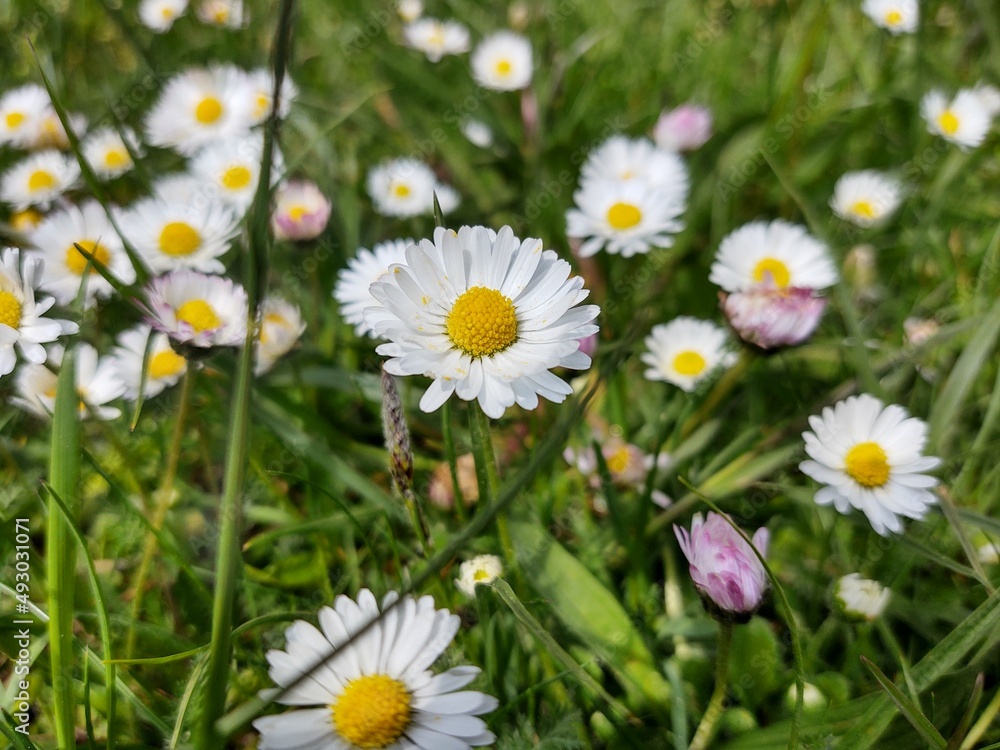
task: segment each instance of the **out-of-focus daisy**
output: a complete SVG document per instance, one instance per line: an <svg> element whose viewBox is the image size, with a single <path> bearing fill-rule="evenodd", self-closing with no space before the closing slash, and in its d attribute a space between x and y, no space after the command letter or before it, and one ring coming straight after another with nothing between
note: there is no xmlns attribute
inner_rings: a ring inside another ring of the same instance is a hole
<svg viewBox="0 0 1000 750"><path fill-rule="evenodd" d="M202 205L217 201L216 191L210 186L186 172L163 175L155 179L152 185L152 192L160 200L168 204L187 203Z"/></svg>
<svg viewBox="0 0 1000 750"><path fill-rule="evenodd" d="M393 375L426 375L434 380L419 402L426 413L439 408L453 393L465 401L477 400L488 417L499 418L514 402L526 409L536 409L539 395L558 404L573 390L549 370L556 367L587 369L592 360L579 351L579 340L599 330L592 322L600 311L595 305L576 306L588 296L581 277L570 277L571 266L533 237L520 241L507 226L496 233L484 227L463 227L457 232L437 228L433 242L425 240L406 249L406 263L392 266L388 275L371 285L371 292L385 307L366 309L366 323L390 342L377 347L377 352L389 357L384 369Z"/></svg>
<svg viewBox="0 0 1000 750"><path fill-rule="evenodd" d="M219 346L240 346L245 342L248 307L247 295L243 287L226 278L208 275L188 270L180 270L154 279L147 288L149 321L152 327L167 334L174 341L204 348Z"/></svg>
<svg viewBox="0 0 1000 750"><path fill-rule="evenodd" d="M653 137L658 148L676 151L688 151L700 148L711 137L713 121L712 113L708 108L695 104L688 103L679 106L672 110L664 110L658 119L653 131Z"/></svg>
<svg viewBox="0 0 1000 750"><path fill-rule="evenodd" d="M921 420L910 416L903 407L896 405L885 406L874 396L862 394L825 408L820 416L811 416L808 421L812 430L803 433L806 452L810 458L800 464L800 471L824 485L814 496L819 505L834 505L839 512L846 514L852 507L865 513L877 533L884 536L891 532L900 533L903 528L900 516L921 520L937 497L930 491L939 481L923 473L934 469L941 463L939 458L922 455L927 439L927 425Z"/></svg>
<svg viewBox="0 0 1000 750"><path fill-rule="evenodd" d="M271 70L264 68L259 68L245 74L247 93L250 99L251 124L259 124L268 118L271 114L273 109L274 87L274 77ZM279 116L283 119L289 114L293 102L298 94L298 88L290 76L286 74L283 79L279 99Z"/></svg>
<svg viewBox="0 0 1000 750"><path fill-rule="evenodd" d="M437 182L434 172L422 161L412 158L403 158L383 162L370 171L366 182L367 190L377 212L387 216L406 217L431 213L433 206L433 195Z"/></svg>
<svg viewBox="0 0 1000 750"><path fill-rule="evenodd" d="M872 170L845 173L836 183L830 204L836 216L862 227L870 227L880 223L890 216L898 207L904 195L901 183L890 175Z"/></svg>
<svg viewBox="0 0 1000 750"><path fill-rule="evenodd" d="M138 15L142 24L156 33L164 33L170 30L176 20L186 12L190 0L142 0L138 9Z"/></svg>
<svg viewBox="0 0 1000 750"><path fill-rule="evenodd" d="M39 258L25 257L22 266L20 252L16 249L3 250L0 265L0 376L10 374L16 363L15 345L25 359L38 365L46 361L46 351L42 345L56 341L59 336L73 334L78 331L78 326L70 321L47 318L45 314L56 301L52 298L36 300L35 293L41 282L44 263Z"/></svg>
<svg viewBox="0 0 1000 750"><path fill-rule="evenodd" d="M332 204L314 182L302 180L293 180L279 187L275 196L275 208L272 215L272 228L276 238L297 241L310 240L319 236L326 227L332 212Z"/></svg>
<svg viewBox="0 0 1000 750"><path fill-rule="evenodd" d="M191 174L204 184L213 187L220 200L228 206L240 217L245 213L253 201L259 180L263 153L263 139L257 133L247 137L207 147L199 152L194 158L191 165ZM276 183L280 179L283 168L283 160L278 149L274 147L272 163L271 184Z"/></svg>
<svg viewBox="0 0 1000 750"><path fill-rule="evenodd" d="M54 149L65 150L69 149L70 143L65 129L54 109L50 107L43 114L34 137L26 143L27 147L33 149ZM77 136L81 136L87 127L87 119L80 113L69 113L68 118L73 131Z"/></svg>
<svg viewBox="0 0 1000 750"><path fill-rule="evenodd" d="M167 82L159 99L145 119L146 136L149 144L175 149L185 155L191 155L204 146L244 134L252 125L252 99L248 94L248 84L244 72L232 66L217 65L207 68L193 68L174 77Z"/></svg>
<svg viewBox="0 0 1000 750"><path fill-rule="evenodd" d="M472 54L470 61L474 80L481 86L488 89L500 91L511 91L525 88L530 84L533 72L532 48L527 38L512 31L499 31L482 40Z"/></svg>
<svg viewBox="0 0 1000 750"><path fill-rule="evenodd" d="M685 201L689 190L689 179L686 166L676 153L658 148L648 138L630 138L621 134L609 138L589 154L581 169L581 183L585 188L590 181L603 184L607 182L636 182L667 193L671 199Z"/></svg>
<svg viewBox="0 0 1000 750"><path fill-rule="evenodd" d="M793 346L802 343L812 335L818 326L826 305L826 300L810 289L795 288L789 289L755 288L750 290L720 295L724 314L736 333L745 341L766 350L784 346Z"/></svg>
<svg viewBox="0 0 1000 750"><path fill-rule="evenodd" d="M243 0L201 0L196 11L198 19L204 23L226 28L238 29L246 26L249 22L249 15L245 10Z"/></svg>
<svg viewBox="0 0 1000 750"><path fill-rule="evenodd" d="M83 275L88 266L88 260L75 245L80 245L107 269L116 278L124 284L131 284L135 279L135 272L118 236L101 206L94 201L88 201L78 206L68 205L65 209L50 213L31 234L30 239L45 262L42 289L55 297L58 304L70 305L79 293ZM113 288L91 263L86 286L86 299L88 306L97 298L104 299L111 295Z"/></svg>
<svg viewBox="0 0 1000 750"><path fill-rule="evenodd" d="M467 119L462 122L460 127L462 133L470 143L480 148L486 149L492 146L494 141L494 136L492 131L487 124L479 120L473 119Z"/></svg>
<svg viewBox="0 0 1000 750"><path fill-rule="evenodd" d="M956 144L966 150L980 145L984 140L991 126L992 115L982 99L973 89L962 89L950 101L941 90L933 90L925 94L921 102L921 113L927 124L928 131Z"/></svg>
<svg viewBox="0 0 1000 750"><path fill-rule="evenodd" d="M919 19L919 10L917 0L864 0L861 7L862 11L878 26L887 30L894 34L911 33L916 31Z"/></svg>
<svg viewBox="0 0 1000 750"><path fill-rule="evenodd" d="M9 218L9 225L22 234L28 234L32 231L42 222L45 217L43 213L30 208L14 212Z"/></svg>
<svg viewBox="0 0 1000 750"><path fill-rule="evenodd" d="M444 55L455 55L462 54L468 51L470 45L468 28L456 21L442 21L432 18L424 17L410 23L404 28L404 38L409 46L425 54L430 62L439 62Z"/></svg>
<svg viewBox="0 0 1000 750"><path fill-rule="evenodd" d="M29 144L38 139L42 121L51 108L49 96L43 88L35 84L27 84L4 93L0 100L0 144L8 144L25 149Z"/></svg>
<svg viewBox="0 0 1000 750"><path fill-rule="evenodd" d="M286 631L286 651L272 650L266 654L270 677L281 687L289 685L327 655L331 657L277 701L298 709L257 719L252 723L261 735L259 750L385 748L419 750L463 750L493 744L495 737L478 716L496 709L496 698L474 691L455 692L469 684L479 673L478 667L458 666L436 675L428 670L452 640L460 625L459 617L443 609L437 610L430 595L416 599L391 592L383 599L382 614L372 592L362 588L356 602L343 595L318 613L321 630L304 621L296 621Z"/></svg>
<svg viewBox="0 0 1000 750"><path fill-rule="evenodd" d="M475 589L477 585L487 585L503 574L503 566L500 558L495 555L483 554L461 563L459 567L459 576L455 581L456 586L462 593L471 598L475 598L476 594Z"/></svg>
<svg viewBox="0 0 1000 750"><path fill-rule="evenodd" d="M424 7L421 0L398 0L396 7L397 12L401 20L406 23L410 23L420 18L423 13Z"/></svg>
<svg viewBox="0 0 1000 750"><path fill-rule="evenodd" d="M732 366L737 356L728 349L728 338L725 329L711 322L682 315L668 323L655 325L645 341L648 351L641 355L641 361L650 366L644 374L647 379L665 381L673 384L688 392L692 391L717 369Z"/></svg>
<svg viewBox="0 0 1000 750"><path fill-rule="evenodd" d="M883 613L891 598L891 590L884 587L876 581L862 578L859 573L853 573L840 578L836 585L835 597L838 606L845 615L852 619L871 621L878 619Z"/></svg>
<svg viewBox="0 0 1000 750"><path fill-rule="evenodd" d="M136 135L131 129L123 128L122 133L110 127L106 127L89 134L83 143L83 154L88 163L100 177L111 179L131 170L134 166L130 151L142 154Z"/></svg>
<svg viewBox="0 0 1000 750"><path fill-rule="evenodd" d="M673 243L673 236L684 228L680 217L685 209L684 196L674 191L653 188L640 181L607 181L587 180L574 195L575 207L566 212L567 234L572 239L583 240L577 253L582 257L589 257L602 249L611 254L620 254L625 257L647 253L654 247L670 247Z"/></svg>
<svg viewBox="0 0 1000 750"><path fill-rule="evenodd" d="M91 344L79 343L76 348L75 384L79 399L79 411L82 416L104 421L118 418L121 414L120 409L106 405L124 395L125 386L110 358L101 358ZM15 402L23 408L41 417L51 415L54 410L57 387L57 376L42 364L32 364L19 370L16 383L18 396ZM58 345L51 348L48 359L56 366L61 365L64 355L63 347Z"/></svg>
<svg viewBox="0 0 1000 750"><path fill-rule="evenodd" d="M832 286L838 279L837 272L826 246L811 236L803 227L780 220L769 222L758 221L747 224L730 233L722 240L710 272L710 280L728 292L738 292L763 287L782 289L797 288L821 290Z"/></svg>
<svg viewBox="0 0 1000 750"><path fill-rule="evenodd" d="M375 244L372 250L360 247L354 258L350 259L346 268L340 269L333 294L340 304L340 312L345 321L355 327L355 335L359 336L368 335L374 337L374 332L365 321L364 310L369 307L379 306L383 304L373 296L370 290L370 285L389 272L391 265L406 263L406 250L409 245L414 244L414 240L408 238L387 241Z"/></svg>
<svg viewBox="0 0 1000 750"><path fill-rule="evenodd" d="M645 453L637 446L617 437L610 437L601 443L601 454L613 482L620 487L631 489L639 489L643 487L649 472L655 465L658 469L665 469L671 463L671 457L665 453L660 453L655 460L653 456ZM602 484L597 458L593 447L589 446L581 451L568 447L563 452L564 459L578 469L588 480L590 487L596 490L601 488ZM669 501L661 491L653 490L652 500L662 507L669 505Z"/></svg>
<svg viewBox="0 0 1000 750"><path fill-rule="evenodd" d="M46 150L31 155L17 163L6 172L0 181L0 201L11 204L17 209L35 206L47 209L54 200L74 186L80 175L79 166L75 160L55 150Z"/></svg>
<svg viewBox="0 0 1000 750"><path fill-rule="evenodd" d="M978 98L983 108L992 119L1000 113L1000 89L992 85L980 82L973 87L972 91Z"/></svg>
<svg viewBox="0 0 1000 750"><path fill-rule="evenodd" d="M442 183L437 183L434 189L434 194L436 195L440 209L443 215L447 216L460 206L461 198L458 192L452 186Z"/></svg>
<svg viewBox="0 0 1000 750"><path fill-rule="evenodd" d="M283 299L276 297L267 297L260 306L260 330L256 355L256 375L261 375L272 369L275 363L295 346L305 329L299 308Z"/></svg>
<svg viewBox="0 0 1000 750"><path fill-rule="evenodd" d="M129 401L137 401L143 374L143 363L148 345L149 351L144 390L144 399L153 398L168 387L175 385L187 369L187 360L172 348L168 337L165 333L153 332L149 325L141 324L124 332L118 336L117 345L113 351L111 357L119 377L125 385L124 398Z"/></svg>
<svg viewBox="0 0 1000 750"><path fill-rule="evenodd" d="M122 227L124 233L154 274L185 268L211 273L222 273L226 268L218 258L226 253L238 231L238 220L231 210L220 203L190 204L168 203L152 197L134 203L123 216Z"/></svg>

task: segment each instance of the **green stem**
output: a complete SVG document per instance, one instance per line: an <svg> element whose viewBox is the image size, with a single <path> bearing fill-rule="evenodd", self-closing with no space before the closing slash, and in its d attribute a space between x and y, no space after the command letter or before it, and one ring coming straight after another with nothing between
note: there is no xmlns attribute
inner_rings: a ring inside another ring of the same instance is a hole
<svg viewBox="0 0 1000 750"><path fill-rule="evenodd" d="M690 746L688 750L704 750L708 747L724 709L724 703L727 690L729 666L729 658L733 632L733 623L721 622L716 657L716 664L715 687L709 703Z"/></svg>
<svg viewBox="0 0 1000 750"><path fill-rule="evenodd" d="M454 498L454 508L459 521L463 524L467 519L465 503L459 480L457 466L457 457L451 420L452 410L452 403L450 399L444 403L442 410L442 432L446 459L448 463Z"/></svg>
<svg viewBox="0 0 1000 750"><path fill-rule="evenodd" d="M489 417L482 410L478 402L469 403L470 429L480 497L479 502L491 508L498 495L499 487L498 471L490 431ZM502 549L508 564L514 562L514 549L507 522L506 514L498 512L495 519Z"/></svg>

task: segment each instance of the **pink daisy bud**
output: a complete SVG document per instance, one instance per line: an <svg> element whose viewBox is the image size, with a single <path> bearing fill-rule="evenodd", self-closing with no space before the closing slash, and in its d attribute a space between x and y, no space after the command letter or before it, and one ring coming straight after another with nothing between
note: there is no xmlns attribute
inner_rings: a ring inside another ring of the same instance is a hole
<svg viewBox="0 0 1000 750"><path fill-rule="evenodd" d="M276 238L298 241L314 239L322 233L328 223L332 209L331 204L314 183L303 181L292 181L277 190L276 205L272 218L272 226Z"/></svg>
<svg viewBox="0 0 1000 750"><path fill-rule="evenodd" d="M692 104L683 104L672 110L664 110L654 127L653 136L658 147L673 151L688 151L698 149L711 137L713 120L711 112L707 108Z"/></svg>
<svg viewBox="0 0 1000 750"><path fill-rule="evenodd" d="M815 294L814 290L805 288L791 288L781 289L766 287L720 295L722 308L731 326L744 341L766 350L784 346L793 346L801 343L810 337L817 327L826 306L826 299Z"/></svg>
<svg viewBox="0 0 1000 750"><path fill-rule="evenodd" d="M768 587L768 577L765 569L751 547L723 516L709 511L706 522L698 513L693 518L690 532L675 525L674 531L683 552L689 563L689 572L707 610L718 620L732 622L747 622L760 605ZM769 538L769 531L764 526L755 532L752 539L755 547L765 556Z"/></svg>

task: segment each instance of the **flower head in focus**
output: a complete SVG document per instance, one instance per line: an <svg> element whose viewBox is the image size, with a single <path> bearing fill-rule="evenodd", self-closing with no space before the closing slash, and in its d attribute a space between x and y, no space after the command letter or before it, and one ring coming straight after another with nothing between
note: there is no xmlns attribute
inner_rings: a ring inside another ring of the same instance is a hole
<svg viewBox="0 0 1000 750"><path fill-rule="evenodd" d="M645 341L648 351L641 355L641 360L650 367L643 373L647 379L669 382L686 391L690 392L719 369L729 367L735 362L736 356L729 348L726 330L712 322L687 316L681 316L668 323L655 325Z"/></svg>
<svg viewBox="0 0 1000 750"><path fill-rule="evenodd" d="M188 270L179 270L152 280L147 288L149 321L153 328L166 334L176 342L200 348L220 346L241 346L245 343L248 308L247 294L243 288L229 279Z"/></svg>

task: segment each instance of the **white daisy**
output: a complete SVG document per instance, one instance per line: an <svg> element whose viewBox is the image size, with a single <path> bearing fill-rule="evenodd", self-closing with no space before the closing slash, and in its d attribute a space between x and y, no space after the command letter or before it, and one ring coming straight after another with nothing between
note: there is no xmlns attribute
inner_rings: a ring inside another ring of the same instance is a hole
<svg viewBox="0 0 1000 750"><path fill-rule="evenodd" d="M16 249L3 250L0 265L0 376L10 374L16 363L15 345L27 361L37 364L45 363L47 355L43 345L55 341L61 336L75 334L78 330L78 325L69 321L43 317L56 301L52 298L36 300L35 293L41 282L44 263L39 258L24 257L22 269L20 252Z"/></svg>
<svg viewBox="0 0 1000 750"><path fill-rule="evenodd" d="M75 382L79 403L80 415L103 421L115 419L121 415L120 409L106 405L124 395L125 387L110 358L100 358L96 350L89 344L79 343L76 347ZM18 396L14 403L43 418L54 412L57 386L57 375L41 364L33 364L19 370L16 384ZM57 345L50 349L48 359L56 367L61 365L64 355L63 347Z"/></svg>
<svg viewBox="0 0 1000 750"><path fill-rule="evenodd" d="M80 175L79 166L75 160L55 150L46 150L31 155L17 163L6 172L0 181L0 201L11 204L17 209L23 209L33 205L47 209L55 199L74 186Z"/></svg>
<svg viewBox="0 0 1000 750"><path fill-rule="evenodd" d="M444 609L436 610L432 597L401 597L391 591L383 600L381 613L372 592L362 588L356 602L341 594L332 607L323 607L318 614L321 630L299 619L286 630L286 651L272 650L266 654L272 679L280 686L289 685L320 661L319 667L276 701L299 709L282 714L258 718L252 723L261 735L259 750L355 750L362 748L393 750L463 750L493 744L495 736L477 716L495 710L497 699L475 691L459 691L479 675L478 667L458 666L436 675L428 670L453 639L460 625L459 617Z"/></svg>
<svg viewBox="0 0 1000 750"><path fill-rule="evenodd" d="M250 19L242 0L201 0L196 11L198 19L203 22L220 27L235 29L243 28L248 24Z"/></svg>
<svg viewBox="0 0 1000 750"><path fill-rule="evenodd" d="M870 227L882 222L896 210L902 201L903 193L902 185L895 177L875 170L865 170L844 174L836 183L830 204L836 216L862 227Z"/></svg>
<svg viewBox="0 0 1000 750"><path fill-rule="evenodd" d="M45 262L42 289L55 297L59 305L71 305L79 293L83 275L88 266L88 260L75 245L83 247L115 277L124 284L131 284L136 278L134 269L118 235L108 219L104 209L95 201L89 200L78 206L68 205L63 209L49 214L30 235L30 240ZM91 264L86 286L86 302L89 307L95 300L109 298L114 288Z"/></svg>
<svg viewBox="0 0 1000 750"><path fill-rule="evenodd" d="M627 442L619 437L612 436L602 441L601 453L611 478L615 483L623 487L635 489L644 485L648 472L654 467L654 457L645 453L637 446ZM580 451L567 446L563 453L563 458L590 480L590 485L597 490L602 486L599 466L593 446L588 446ZM656 467L660 469L666 468L671 462L670 455L661 452L655 460Z"/></svg>
<svg viewBox="0 0 1000 750"><path fill-rule="evenodd" d="M46 216L42 213L30 208L18 211L11 214L7 221L16 231L26 235L35 229L42 221Z"/></svg>
<svg viewBox="0 0 1000 750"><path fill-rule="evenodd" d="M25 143L27 148L39 150L48 149L68 150L70 146L69 139L65 129L54 109L50 106L43 114L34 138ZM87 128L87 119L80 113L69 113L68 117L74 133L80 137Z"/></svg>
<svg viewBox="0 0 1000 750"><path fill-rule="evenodd" d="M27 148L29 144L38 139L41 128L41 123L52 107L48 94L42 87L35 84L27 84L4 93L0 100L0 144L8 144L20 148Z"/></svg>
<svg viewBox="0 0 1000 750"><path fill-rule="evenodd" d="M271 370L277 361L291 350L298 341L306 327L298 307L278 297L269 297L264 299L260 307L260 330L256 352L256 361L255 374L259 376Z"/></svg>
<svg viewBox="0 0 1000 750"><path fill-rule="evenodd" d="M873 621L882 615L891 598L891 590L884 587L876 581L862 578L859 573L853 573L840 578L837 584L835 596L838 604L844 614L853 619Z"/></svg>
<svg viewBox="0 0 1000 750"><path fill-rule="evenodd" d="M461 131L468 141L479 148L485 149L491 147L494 141L494 136L492 131L488 125L482 121L470 118L463 121L460 126Z"/></svg>
<svg viewBox="0 0 1000 750"><path fill-rule="evenodd" d="M647 253L654 247L670 247L673 243L673 236L684 228L680 217L685 209L685 198L675 190L653 188L640 181L608 181L586 180L574 194L575 207L566 212L567 234L571 239L584 240L577 253L582 257L589 257L602 249L611 254L620 254L625 257Z"/></svg>
<svg viewBox="0 0 1000 750"><path fill-rule="evenodd" d="M165 333L153 332L148 324L141 324L120 334L117 339L117 345L111 354L118 376L126 386L123 396L127 401L137 401L143 374L143 365L148 345L149 349L144 391L144 399L155 397L166 388L175 385L187 370L187 360L172 348L168 337Z"/></svg>
<svg viewBox="0 0 1000 750"><path fill-rule="evenodd" d="M273 72L265 67L251 71L245 74L247 94L250 98L250 111L251 123L255 125L262 123L272 114L273 106L274 82ZM292 104L298 94L298 88L287 72L283 79L280 93L279 114L281 119L286 118L290 112Z"/></svg>
<svg viewBox="0 0 1000 750"><path fill-rule="evenodd" d="M925 94L921 102L921 113L927 124L928 131L958 145L963 149L978 147L984 140L991 127L992 114L986 102L975 89L962 89L950 101L941 90L933 90Z"/></svg>
<svg viewBox="0 0 1000 750"><path fill-rule="evenodd" d="M876 25L889 31L894 34L911 33L916 31L919 19L919 10L917 0L864 0L861 9Z"/></svg>
<svg viewBox="0 0 1000 750"><path fill-rule="evenodd" d="M332 211L331 201L323 194L315 183L302 180L294 180L278 187L275 196L275 208L272 215L272 228L276 238L298 241L314 239L322 233L328 224Z"/></svg>
<svg viewBox="0 0 1000 750"><path fill-rule="evenodd" d="M511 31L500 31L489 36L479 43L471 57L472 74L475 81L484 88L500 91L511 91L525 88L530 84L533 72L532 48L530 42L523 36Z"/></svg>
<svg viewBox="0 0 1000 750"><path fill-rule="evenodd" d="M585 186L590 181L603 183L616 181L625 182L635 181L680 197L681 202L686 200L689 189L689 179L687 169L682 159L677 153L659 148L648 138L629 138L620 134L609 138L589 154L581 169L581 184Z"/></svg>
<svg viewBox="0 0 1000 750"><path fill-rule="evenodd" d="M232 209L240 217L248 210L255 196L259 180L263 155L263 138L256 133L241 139L236 139L207 147L196 154L191 164L191 173L195 179L207 186L211 186L221 201ZM272 155L271 185L277 183L283 171L283 160L278 149L274 148Z"/></svg>
<svg viewBox="0 0 1000 750"><path fill-rule="evenodd" d="M710 281L728 292L738 292L765 287L784 289L794 288L820 290L832 286L838 279L837 271L826 246L809 234L804 227L779 220L769 222L758 221L747 224L733 231L722 240L710 272Z"/></svg>
<svg viewBox="0 0 1000 750"><path fill-rule="evenodd" d="M142 24L156 33L163 33L169 31L175 21L185 13L190 0L142 0L138 9L138 15Z"/></svg>
<svg viewBox="0 0 1000 750"><path fill-rule="evenodd" d="M391 341L378 347L376 352L390 357L384 369L394 375L422 374L434 379L419 404L427 413L440 407L453 393L467 402L476 399L488 417L499 418L515 402L524 409L536 409L539 395L558 404L573 392L571 387L549 371L553 368L587 369L592 360L579 351L580 339L597 332L597 305L576 306L588 296L582 277L570 277L571 266L533 237L520 241L507 226L496 233L484 227L462 227L458 232L437 228L433 243L427 239L406 249L406 263L392 266L388 275L371 285L371 292L385 307L366 309L365 321L378 335Z"/></svg>
<svg viewBox="0 0 1000 750"><path fill-rule="evenodd" d="M458 55L468 51L470 44L468 27L453 21L442 21L432 18L425 17L407 24L403 31L405 40L409 46L424 53L431 62L439 62L444 55Z"/></svg>
<svg viewBox="0 0 1000 750"><path fill-rule="evenodd" d="M169 204L186 203L195 203L203 205L207 203L217 202L218 198L215 189L187 172L166 174L155 179L151 187L154 195L162 201Z"/></svg>
<svg viewBox="0 0 1000 750"><path fill-rule="evenodd" d="M350 259L346 268L340 269L333 294L340 304L340 312L345 321L355 327L355 336L375 336L374 332L365 321L364 310L369 307L382 306L370 291L370 285L389 272L390 267L396 264L406 264L406 248L415 242L409 238L387 241L376 244L371 251L360 247L354 258Z"/></svg>
<svg viewBox="0 0 1000 750"><path fill-rule="evenodd" d="M911 417L903 407L892 405L886 407L874 396L865 394L849 398L823 410L822 415L808 418L813 431L803 433L806 452L812 460L802 462L799 468L803 473L824 485L814 496L819 505L834 505L839 512L846 514L853 507L864 512L876 532L884 536L889 532L899 533L904 529L899 516L921 520L937 497L930 491L939 481L923 473L934 469L941 463L940 459L921 455L927 441L927 426L922 420Z"/></svg>
<svg viewBox="0 0 1000 750"><path fill-rule="evenodd" d="M175 341L203 348L218 346L240 346L245 342L248 308L247 296L243 287L226 278L203 274L188 270L180 270L154 279L147 288L147 309L150 315L148 321L154 329L164 332Z"/></svg>
<svg viewBox="0 0 1000 750"><path fill-rule="evenodd" d="M402 158L384 162L375 167L369 172L366 184L367 190L377 212L386 216L406 217L432 213L433 205L433 195L437 182L434 172L422 161L412 158Z"/></svg>
<svg viewBox="0 0 1000 750"><path fill-rule="evenodd" d="M396 4L396 9L400 19L406 23L412 22L421 17L424 9L423 3L419 0L399 0Z"/></svg>
<svg viewBox="0 0 1000 750"><path fill-rule="evenodd" d="M121 224L125 235L154 274L185 268L211 273L222 273L226 268L218 258L228 251L231 242L238 232L238 219L229 208L219 202L169 203L153 197L137 201L124 213Z"/></svg>
<svg viewBox="0 0 1000 750"><path fill-rule="evenodd" d="M121 133L110 127L104 127L89 134L82 144L84 157L98 176L109 179L119 176L135 168L131 152L143 155L135 132L128 128L123 128Z"/></svg>
<svg viewBox="0 0 1000 750"><path fill-rule="evenodd" d="M443 215L447 216L459 207L461 202L461 198L458 192L451 186L443 183L437 183L434 189L434 193L437 198L439 207Z"/></svg>
<svg viewBox="0 0 1000 750"><path fill-rule="evenodd" d="M719 368L729 367L736 361L736 354L728 350L728 336L725 329L711 322L681 315L668 323L655 325L645 342L648 352L641 354L641 361L650 366L643 375L648 379L668 382L690 392Z"/></svg>
<svg viewBox="0 0 1000 750"><path fill-rule="evenodd" d="M167 82L159 99L145 119L146 136L149 144L175 149L185 155L191 155L204 146L245 134L252 125L251 98L248 94L248 83L244 72L232 66L216 65L208 68L193 68L172 78Z"/></svg>
<svg viewBox="0 0 1000 750"><path fill-rule="evenodd" d="M503 566L500 558L495 555L483 554L461 563L459 567L459 576L455 581L456 587L468 597L475 598L476 594L475 590L476 586L489 584L497 578L503 575Z"/></svg>

